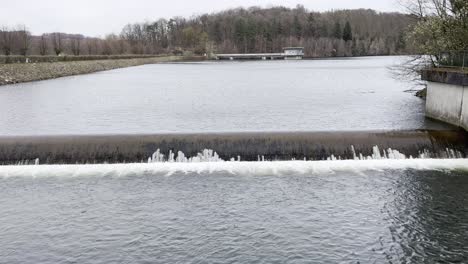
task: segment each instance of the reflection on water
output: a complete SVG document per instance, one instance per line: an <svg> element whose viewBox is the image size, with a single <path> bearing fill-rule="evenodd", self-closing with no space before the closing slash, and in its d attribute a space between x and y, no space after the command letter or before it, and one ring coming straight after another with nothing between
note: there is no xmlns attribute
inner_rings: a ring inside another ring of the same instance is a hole
<svg viewBox="0 0 468 264"><path fill-rule="evenodd" d="M141 263L199 263L203 262L232 263L262 262L267 263L358 263L403 263L468 262L468 173L460 171L397 170L375 171L337 171L309 173L245 174L222 172L179 172L171 175L161 172L128 172L124 174L105 171L84 176L79 174L48 177L0 177L0 255L5 263L55 263L59 262L98 263L122 262Z"/></svg>
<svg viewBox="0 0 468 264"><path fill-rule="evenodd" d="M342 60L321 60L250 62L214 62L165 64L149 65L45 81L0 87L0 135L73 134L112 134L182 132L190 133L197 132L285 131L313 131L439 128L443 125L426 120L424 116L424 101L404 91L410 88L410 84L393 79L388 67L401 62L402 57L374 57Z"/></svg>
<svg viewBox="0 0 468 264"><path fill-rule="evenodd" d="M458 173L440 172L436 173L427 171L415 173L408 173L407 177L397 179L393 183L394 196L385 208L390 220L390 229L393 239L399 242L402 252L406 257L407 263L444 263L466 263L468 259L468 174Z"/></svg>

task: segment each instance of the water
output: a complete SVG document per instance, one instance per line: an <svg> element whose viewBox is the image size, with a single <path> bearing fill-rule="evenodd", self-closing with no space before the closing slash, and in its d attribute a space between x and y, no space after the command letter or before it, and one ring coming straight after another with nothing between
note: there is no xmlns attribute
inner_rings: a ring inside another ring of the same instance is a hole
<svg viewBox="0 0 468 264"><path fill-rule="evenodd" d="M0 167L0 258L2 263L389 263L421 263L452 262L467 263L468 256L468 162L459 160L406 160L402 161L366 161L227 163L178 164L153 164L70 166L32 166Z"/></svg>
<svg viewBox="0 0 468 264"><path fill-rule="evenodd" d="M174 146L166 146L160 153L149 138L159 136L107 137L94 141L89 137L2 137L2 153L13 153L4 159L30 159L25 163L40 164L37 153L61 158L84 153L90 158L101 152L119 156L125 148L130 153L146 153L142 164L61 165L0 166L0 263L426 263L449 262L468 263L468 159L426 159L431 156L422 149L416 160L393 149L373 147L376 141L393 145L396 136L398 145L423 147L438 141L438 133L417 137L400 137L390 134L383 138L360 132L345 139L339 137L342 130L444 129L448 127L425 119L423 101L403 91L411 87L391 78L388 67L400 61L401 57L376 57L339 60L248 62L211 62L150 65L40 82L0 87L0 135L115 134L274 131L340 131L328 136L311 135L312 143L323 144L322 149L351 149L353 160L338 160L332 155L330 161L222 162L217 154L207 150L194 158L192 149L185 154L170 152ZM251 147L260 146L275 151L267 143L283 149L282 145L267 140ZM446 157L461 157L461 153L448 149ZM292 150L303 145L292 139ZM232 137L251 137L246 133ZM289 132L279 137L291 137Z"/></svg>
<svg viewBox="0 0 468 264"><path fill-rule="evenodd" d="M424 116L424 101L404 91L411 88L410 84L394 80L388 67L401 62L404 57L376 57L328 60L182 63L149 65L45 81L0 87L0 135L91 134L168 133L267 131L311 131L440 128L444 125L426 120Z"/></svg>

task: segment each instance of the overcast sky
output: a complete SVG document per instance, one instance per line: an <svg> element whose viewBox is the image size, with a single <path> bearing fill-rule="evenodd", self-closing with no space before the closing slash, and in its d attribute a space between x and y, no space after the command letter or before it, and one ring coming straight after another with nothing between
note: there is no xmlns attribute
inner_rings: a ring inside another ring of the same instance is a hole
<svg viewBox="0 0 468 264"><path fill-rule="evenodd" d="M395 0L189 0L80 0L76 1L64 0L18 0L8 1L0 0L0 25L14 26L21 24L25 24L33 34L40 34L46 32L82 33L88 36L103 36L109 33L119 33L123 26L130 22L138 22L151 21L161 17L168 18L175 16L182 16L187 17L198 14L209 13L235 7L261 6L265 7L279 5L294 7L298 4L304 5L309 10L324 11L334 9L369 8L381 11L402 11Z"/></svg>

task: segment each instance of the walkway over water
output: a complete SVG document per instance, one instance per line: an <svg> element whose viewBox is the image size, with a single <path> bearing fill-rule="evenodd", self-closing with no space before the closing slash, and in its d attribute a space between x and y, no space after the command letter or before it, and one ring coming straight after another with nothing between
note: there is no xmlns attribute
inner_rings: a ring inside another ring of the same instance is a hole
<svg viewBox="0 0 468 264"><path fill-rule="evenodd" d="M283 49L283 53L254 53L246 54L248 53L240 54L215 54L215 58L219 60L227 59L230 60L263 60L286 59L302 59L304 55L304 47L287 47Z"/></svg>
<svg viewBox="0 0 468 264"><path fill-rule="evenodd" d="M254 53L250 54L217 54L215 55L216 59L223 60L239 60L237 59L244 60L266 60L285 59L285 56L286 57L284 53Z"/></svg>

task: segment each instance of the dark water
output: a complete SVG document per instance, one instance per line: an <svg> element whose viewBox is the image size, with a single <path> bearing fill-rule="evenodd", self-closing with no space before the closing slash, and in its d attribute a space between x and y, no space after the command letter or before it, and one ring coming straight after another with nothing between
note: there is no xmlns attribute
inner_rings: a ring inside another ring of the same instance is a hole
<svg viewBox="0 0 468 264"><path fill-rule="evenodd" d="M424 101L405 91L414 88L411 84L394 79L388 67L401 63L404 57L373 57L347 59L327 60L181 63L149 65L57 79L53 80L0 87L0 135L101 134L183 133L206 132L281 131L381 130L390 129L428 129L444 127L426 119L424 115Z"/></svg>
<svg viewBox="0 0 468 264"><path fill-rule="evenodd" d="M71 177L66 174L59 177L0 177L0 263L7 263L413 263L468 263L468 173L462 172L385 170L380 172L343 172L312 174L244 175L225 173L178 173L171 175L148 173L128 174L121 176L115 173Z"/></svg>

